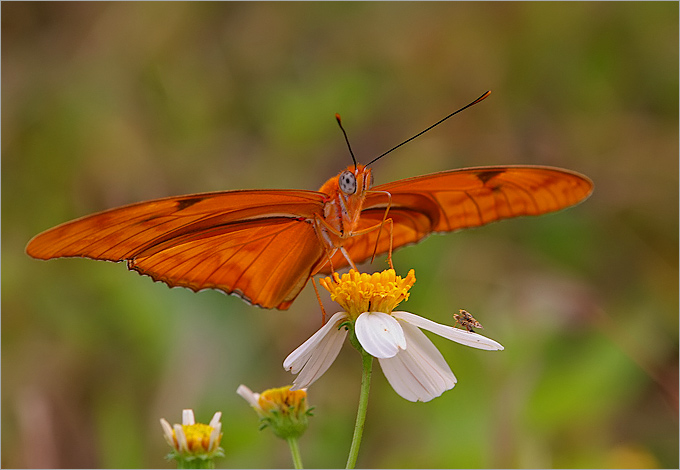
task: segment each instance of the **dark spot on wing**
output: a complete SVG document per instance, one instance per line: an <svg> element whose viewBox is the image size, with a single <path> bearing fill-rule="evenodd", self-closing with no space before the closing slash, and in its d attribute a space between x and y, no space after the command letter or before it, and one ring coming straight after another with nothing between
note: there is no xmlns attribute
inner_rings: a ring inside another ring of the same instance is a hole
<svg viewBox="0 0 680 470"><path fill-rule="evenodd" d="M203 198L199 197L194 197L196 198L191 198L179 200L177 203L177 210L180 211L189 207L203 200Z"/></svg>
<svg viewBox="0 0 680 470"><path fill-rule="evenodd" d="M485 184L490 180L495 177L505 172L505 170L488 170L484 171L481 171L476 174L477 178L484 184Z"/></svg>

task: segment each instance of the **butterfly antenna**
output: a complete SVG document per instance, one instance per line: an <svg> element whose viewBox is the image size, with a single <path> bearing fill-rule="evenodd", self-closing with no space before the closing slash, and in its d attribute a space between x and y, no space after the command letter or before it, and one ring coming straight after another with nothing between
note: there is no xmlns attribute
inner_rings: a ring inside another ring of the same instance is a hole
<svg viewBox="0 0 680 470"><path fill-rule="evenodd" d="M411 141L445 121L451 117L468 108L480 102L486 98L490 95L491 91L487 91L478 98L472 102L461 108L455 111L408 139L404 141L380 155L371 161L365 166L367 166L373 163L384 156L388 154L407 143Z"/></svg>
<svg viewBox="0 0 680 470"><path fill-rule="evenodd" d="M343 134L348 148L356 170L357 164L357 162L352 150L347 134L342 125L340 115L336 113L335 116L337 122Z"/></svg>

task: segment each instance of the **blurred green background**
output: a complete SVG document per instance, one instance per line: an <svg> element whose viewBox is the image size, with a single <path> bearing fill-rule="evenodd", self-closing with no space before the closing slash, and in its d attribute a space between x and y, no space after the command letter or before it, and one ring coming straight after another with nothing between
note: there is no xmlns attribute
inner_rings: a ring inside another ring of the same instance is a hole
<svg viewBox="0 0 680 470"><path fill-rule="evenodd" d="M580 171L595 180L595 193L583 205L543 217L518 219L430 239L394 254L400 275L413 266L418 280L404 309L450 325L459 307L470 311L506 349L498 354L475 350L432 337L460 381L455 388L429 403L410 403L395 394L376 365L360 466L409 468L562 467L678 467L678 3L40 3L2 2L2 467L170 467L158 419L180 422L182 408L192 408L203 423L222 410L226 457L216 463L225 467L290 467L288 448L268 431L259 432L255 414L235 392L241 382L256 391L292 382L282 360L321 325L320 312L309 285L288 312L264 311L217 292L170 289L115 264L76 259L40 262L23 252L31 236L66 220L122 204L171 195L241 188L316 188L350 162L333 114L340 113L360 161L366 162L491 88L491 97L374 165L375 184L431 172L476 165L544 164ZM346 345L336 363L308 392L317 413L300 445L308 467L344 467L356 411L360 378L360 356ZM384 269L383 258L367 270ZM329 313L337 311L325 295Z"/></svg>

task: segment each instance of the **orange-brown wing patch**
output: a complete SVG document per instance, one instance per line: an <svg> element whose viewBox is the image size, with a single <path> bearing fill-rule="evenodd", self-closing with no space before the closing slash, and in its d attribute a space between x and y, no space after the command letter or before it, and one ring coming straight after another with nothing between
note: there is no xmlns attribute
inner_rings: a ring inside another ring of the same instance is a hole
<svg viewBox="0 0 680 470"><path fill-rule="evenodd" d="M167 198L133 204L101 212L65 223L39 234L30 241L26 249L27 253L33 257L43 259L62 257L84 257L114 261L129 259L145 249L188 233L193 233L230 223L274 217L311 218L322 211L324 194L310 191L264 190L247 191L228 191Z"/></svg>
<svg viewBox="0 0 680 470"><path fill-rule="evenodd" d="M432 232L446 232L464 228L478 226L503 219L526 215L538 215L559 210L581 202L591 194L593 185L588 178L577 173L556 168L532 166L512 166L508 167L483 167L449 171L401 180L375 187L374 191L387 191L392 195L390 214L397 209L419 212L431 220ZM366 209L386 207L388 197L379 193L372 193L367 197L364 205Z"/></svg>
<svg viewBox="0 0 680 470"><path fill-rule="evenodd" d="M310 268L318 261L322 249L310 221L322 212L324 195L319 192L287 190L253 190L209 193L155 200L112 209L63 224L40 234L28 242L27 253L35 258L80 257L114 261L127 260L130 268L173 286L185 286L193 289L214 288L240 295L250 302L268 308L286 309L308 280Z"/></svg>
<svg viewBox="0 0 680 470"><path fill-rule="evenodd" d="M140 253L128 262L129 268L173 286L188 287L195 291L211 288L238 295L252 304L267 308L287 309L308 281L312 269L324 252L310 221L282 218L273 219L239 222L187 234L156 245Z"/></svg>

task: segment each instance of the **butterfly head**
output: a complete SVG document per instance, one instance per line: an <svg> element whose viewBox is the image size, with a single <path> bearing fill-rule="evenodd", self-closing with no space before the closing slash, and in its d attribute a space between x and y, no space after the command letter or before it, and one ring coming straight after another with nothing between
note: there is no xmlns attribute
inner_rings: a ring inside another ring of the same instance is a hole
<svg viewBox="0 0 680 470"><path fill-rule="evenodd" d="M360 196L372 186L373 180L371 169L361 165L351 165L337 176L337 186L340 191L347 196L358 195Z"/></svg>

